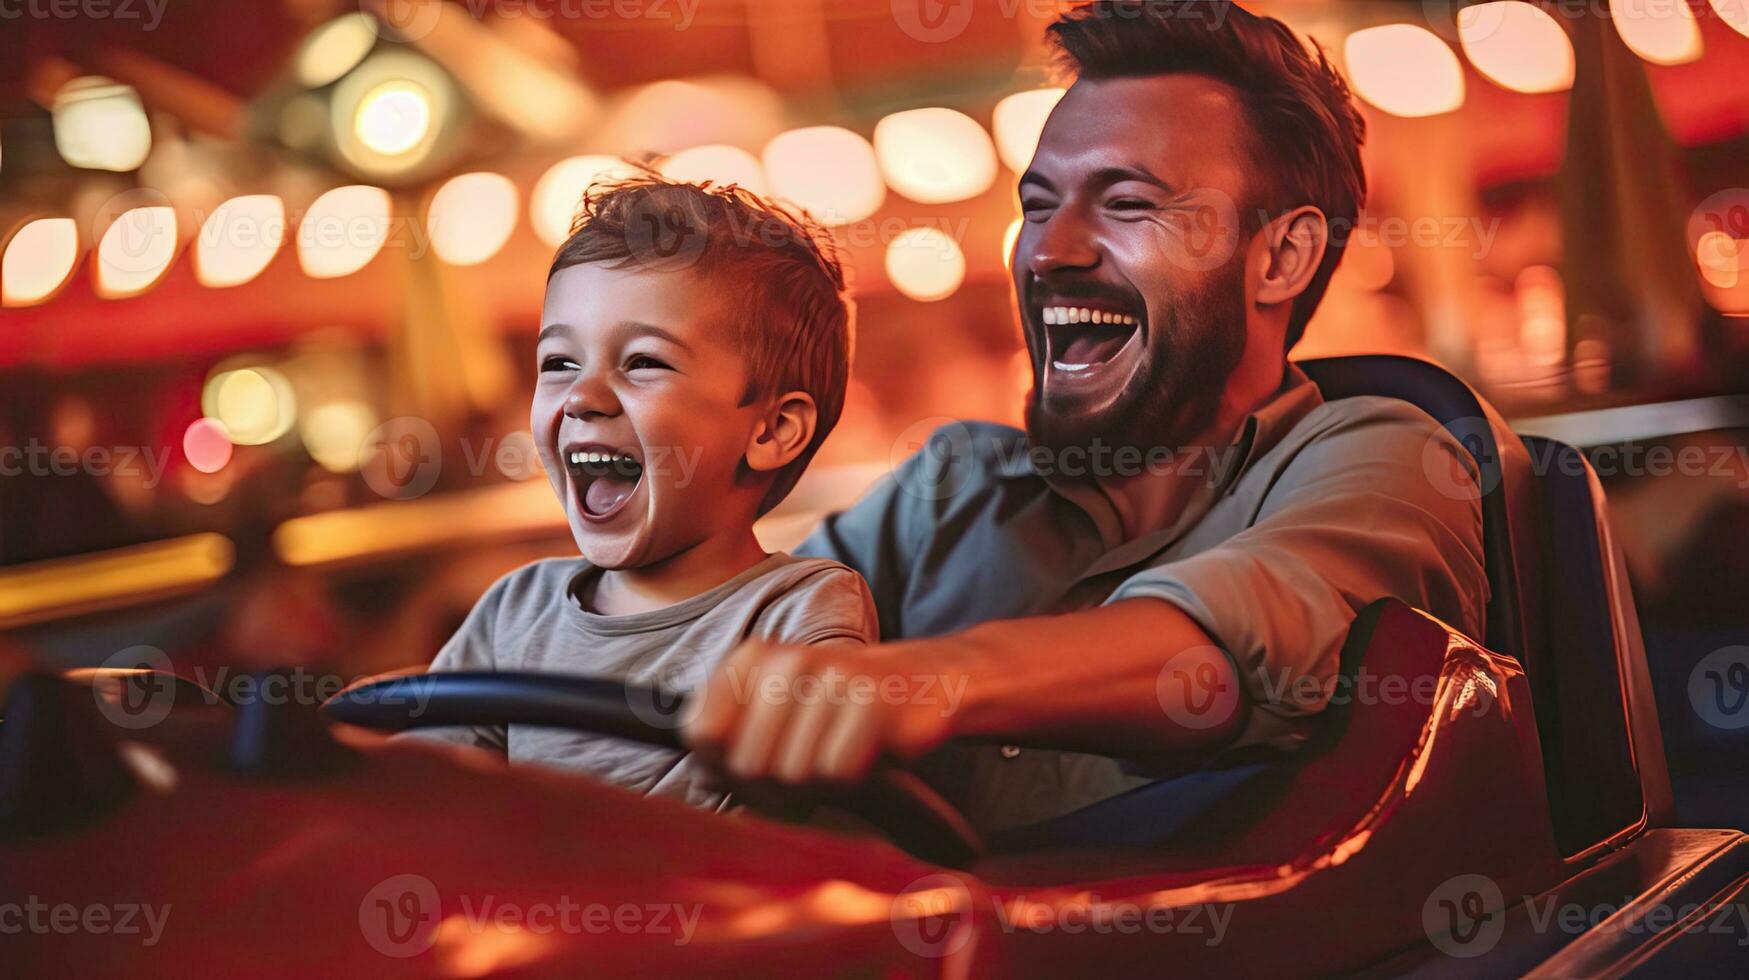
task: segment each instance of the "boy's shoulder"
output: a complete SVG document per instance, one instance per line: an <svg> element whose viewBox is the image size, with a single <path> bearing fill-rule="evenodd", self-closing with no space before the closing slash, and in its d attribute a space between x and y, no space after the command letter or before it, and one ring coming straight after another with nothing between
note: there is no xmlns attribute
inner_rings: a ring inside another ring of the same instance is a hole
<svg viewBox="0 0 1749 980"><path fill-rule="evenodd" d="M834 560L777 553L768 560L772 567L748 585L760 591L756 632L773 641L808 644L838 639L852 639L871 644L878 640L879 629L872 596L863 577L852 568Z"/></svg>

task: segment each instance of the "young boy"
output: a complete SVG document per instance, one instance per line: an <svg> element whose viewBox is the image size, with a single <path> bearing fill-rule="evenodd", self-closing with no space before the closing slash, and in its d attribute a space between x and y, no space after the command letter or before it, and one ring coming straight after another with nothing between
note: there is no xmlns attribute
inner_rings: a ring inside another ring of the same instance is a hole
<svg viewBox="0 0 1749 980"><path fill-rule="evenodd" d="M591 193L551 268L536 356L538 372L530 427L582 557L541 561L512 572L487 591L429 669L569 672L688 690L701 687L713 666L747 638L794 643L874 643L878 629L873 601L862 578L838 562L766 553L754 537L752 523L784 498L841 415L853 336L841 267L817 227L738 189L701 187L639 176ZM510 761L555 764L642 792L678 796L700 806L721 807L726 799L690 755L608 737L521 725L432 731L432 735L505 752Z"/></svg>

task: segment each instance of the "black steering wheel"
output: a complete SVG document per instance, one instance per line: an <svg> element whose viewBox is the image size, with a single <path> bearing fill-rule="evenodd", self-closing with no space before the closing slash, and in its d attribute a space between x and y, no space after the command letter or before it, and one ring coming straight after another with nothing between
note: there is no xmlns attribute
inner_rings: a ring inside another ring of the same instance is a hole
<svg viewBox="0 0 1749 980"><path fill-rule="evenodd" d="M351 686L324 703L323 711L331 720L379 730L399 731L432 727L515 724L563 728L615 736L667 748L684 750L678 734L685 696L603 677L524 672L444 672L396 676ZM898 846L926 860L952 866L962 865L984 851L978 834L952 805L914 774L883 765L865 781L829 801L870 822ZM816 794L762 787L755 808L791 818L805 816L819 800ZM772 796L776 807L762 799Z"/></svg>

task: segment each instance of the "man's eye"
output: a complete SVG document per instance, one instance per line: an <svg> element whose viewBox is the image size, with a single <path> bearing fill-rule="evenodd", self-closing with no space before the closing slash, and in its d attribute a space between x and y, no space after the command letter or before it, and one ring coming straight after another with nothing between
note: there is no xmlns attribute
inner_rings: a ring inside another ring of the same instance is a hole
<svg viewBox="0 0 1749 980"><path fill-rule="evenodd" d="M541 372L552 372L576 369L577 365L575 361L567 357L556 355L551 355L542 360L540 368Z"/></svg>
<svg viewBox="0 0 1749 980"><path fill-rule="evenodd" d="M1021 204L1023 215L1028 218L1042 217L1044 213L1052 210L1055 206L1049 202L1037 200L1027 201L1023 200Z"/></svg>
<svg viewBox="0 0 1749 980"><path fill-rule="evenodd" d="M1119 211L1127 211L1150 210L1154 207L1151 201L1139 198L1120 198L1112 201L1108 205L1111 209Z"/></svg>
<svg viewBox="0 0 1749 980"><path fill-rule="evenodd" d="M662 361L649 355L639 354L631 357L626 364L626 371L632 371L644 369L666 370L671 369L669 365Z"/></svg>

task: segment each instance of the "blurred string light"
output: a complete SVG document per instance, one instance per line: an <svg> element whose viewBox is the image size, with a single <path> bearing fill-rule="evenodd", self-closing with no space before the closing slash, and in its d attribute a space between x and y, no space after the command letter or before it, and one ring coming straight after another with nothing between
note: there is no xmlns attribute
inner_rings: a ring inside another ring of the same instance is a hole
<svg viewBox="0 0 1749 980"><path fill-rule="evenodd" d="M62 217L32 220L19 229L8 243L0 260L0 301L6 306L24 306L37 304L49 298L66 282L73 272L78 258L79 246L77 227L73 219Z"/></svg>
<svg viewBox="0 0 1749 980"><path fill-rule="evenodd" d="M365 451L367 438L378 423L376 413L369 405L357 400L340 400L313 407L301 415L298 426L300 438L311 457L326 470L336 473L346 473L358 469Z"/></svg>
<svg viewBox="0 0 1749 980"><path fill-rule="evenodd" d="M233 456L233 444L223 423L211 417L203 417L190 424L183 434L182 445L184 455L192 467L202 473L214 473L223 468Z"/></svg>
<svg viewBox="0 0 1749 980"><path fill-rule="evenodd" d="M772 194L799 206L826 225L841 225L861 221L875 214L885 201L886 189L873 147L859 134L833 125L794 129L774 137L763 150L762 161Z"/></svg>
<svg viewBox="0 0 1749 980"><path fill-rule="evenodd" d="M1011 269L1013 264L1014 252L1023 223L1025 219L1017 217L1007 227L1003 235L1002 255L1005 266Z"/></svg>
<svg viewBox="0 0 1749 980"><path fill-rule="evenodd" d="M953 203L975 197L991 187L997 172L997 157L989 136L975 120L955 110L937 107L904 111L884 117L875 127L873 144L884 176L891 188L921 204Z"/></svg>
<svg viewBox="0 0 1749 980"><path fill-rule="evenodd" d="M119 215L108 225L98 244L94 269L96 291L101 296L112 299L128 297L146 291L162 277L174 258L178 244L178 226L174 208L162 205L131 208Z"/></svg>
<svg viewBox="0 0 1749 980"><path fill-rule="evenodd" d="M450 264L460 266L476 265L490 259L506 244L515 227L519 211L518 189L509 179L497 173L478 172L459 175L446 182L432 198L427 214L431 243L438 257Z"/></svg>
<svg viewBox="0 0 1749 980"><path fill-rule="evenodd" d="M300 267L311 278L336 278L354 273L369 263L385 244L390 226L390 200L386 190L366 185L351 185L333 189L320 196L305 212L297 235L297 251Z"/></svg>
<svg viewBox="0 0 1749 980"><path fill-rule="evenodd" d="M1575 57L1571 41L1559 23L1544 10L1523 0L1497 0L1463 8L1456 13L1460 42L1468 59L1483 76L1509 90L1532 94L1571 89L1575 73Z"/></svg>
<svg viewBox="0 0 1749 980"><path fill-rule="evenodd" d="M553 165L536 184L530 200L530 222L538 236L548 246L556 247L565 241L586 189L597 181L627 176L636 172L632 166L620 158L604 155L587 155L565 159Z"/></svg>
<svg viewBox="0 0 1749 980"><path fill-rule="evenodd" d="M694 183L709 181L719 185L735 184L756 194L765 195L769 190L761 162L750 153L737 147L724 144L711 144L684 149L671 155L660 163L659 172L670 180Z"/></svg>
<svg viewBox="0 0 1749 980"><path fill-rule="evenodd" d="M1660 65L1676 65L1694 60L1702 54L1703 46L1699 28L1685 0L1610 0L1611 19L1625 45L1646 61Z"/></svg>
<svg viewBox="0 0 1749 980"><path fill-rule="evenodd" d="M885 255L885 270L894 287L902 294L912 299L924 302L938 301L951 296L964 281L966 270L965 256L957 242L939 229L923 226L907 230L896 237L889 245Z"/></svg>
<svg viewBox="0 0 1749 980"><path fill-rule="evenodd" d="M1390 114L1405 117L1425 117L1453 111L1463 106L1465 92L1462 68L1455 53L1431 31L1409 24L1391 24L1359 30L1348 36L1344 46L1347 73L1356 92L1367 102Z"/></svg>
<svg viewBox="0 0 1749 980"><path fill-rule="evenodd" d="M1017 93L1006 97L997 103L993 113L992 125L996 146L1002 163L1016 174L1024 173L1030 164L1043 128L1051 112L1067 91L1063 88L1050 88Z"/></svg>
<svg viewBox="0 0 1749 980"><path fill-rule="evenodd" d="M329 111L334 142L344 160L362 173L374 176L404 176L428 161L457 111L457 93L447 75L431 60L403 51L393 51L368 58L337 85Z"/></svg>
<svg viewBox="0 0 1749 980"><path fill-rule="evenodd" d="M1709 0L1710 5L1719 18L1738 33L1749 36L1749 4L1741 0Z"/></svg>
<svg viewBox="0 0 1749 980"><path fill-rule="evenodd" d="M229 441L237 445L262 445L278 439L290 429L296 417L296 402L291 383L278 371L264 364L216 371L210 375L202 389L201 406L204 415L221 423Z"/></svg>
<svg viewBox="0 0 1749 980"><path fill-rule="evenodd" d="M244 284L259 276L273 260L284 240L286 220L285 206L278 196L263 194L236 197L226 201L213 211L202 225L195 243L195 269L198 282L210 288L225 288Z"/></svg>
<svg viewBox="0 0 1749 980"><path fill-rule="evenodd" d="M67 82L56 94L52 108L52 121L56 148L64 160L74 167L121 172L136 170L149 155L152 144L150 127L143 107L134 88L101 76L87 76Z"/></svg>
<svg viewBox="0 0 1749 980"><path fill-rule="evenodd" d="M337 18L319 27L307 36L295 57L294 72L297 79L305 87L318 88L334 82L358 65L378 42L377 28L370 14L355 12Z"/></svg>
<svg viewBox="0 0 1749 980"><path fill-rule="evenodd" d="M1701 237L1696 247L1696 258L1703 278L1710 284L1721 289L1733 289L1739 284L1745 248L1749 246L1749 242L1735 239L1723 231L1709 231Z"/></svg>

